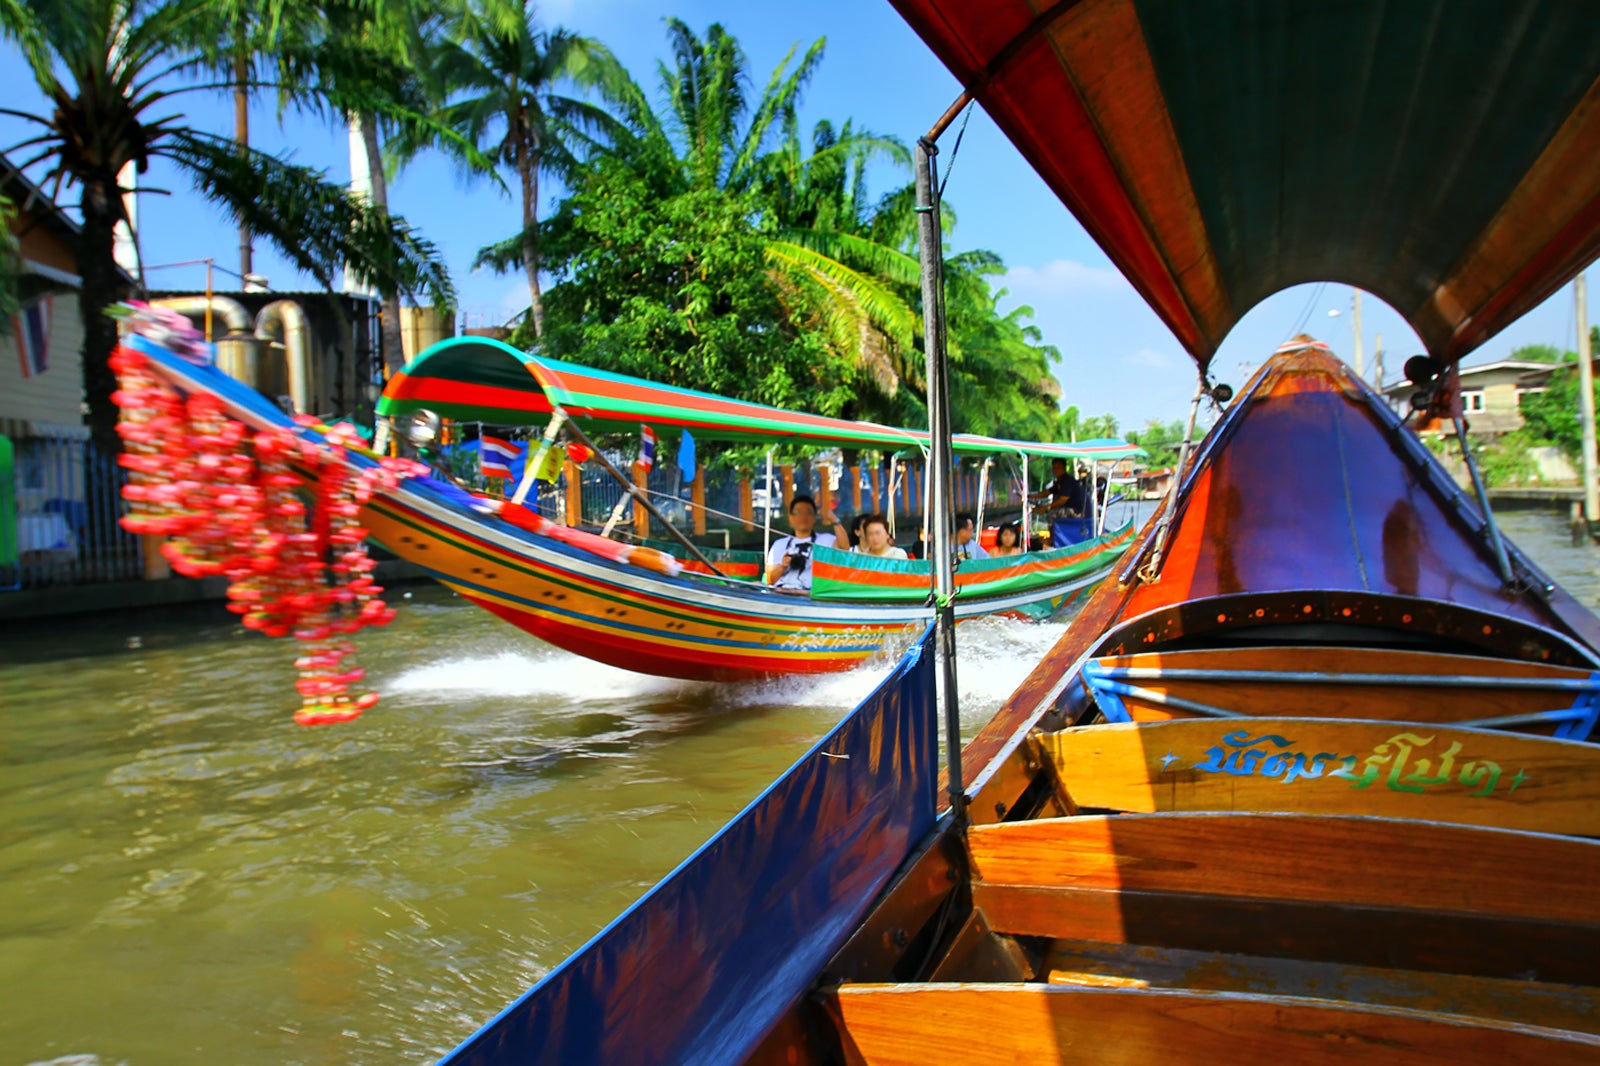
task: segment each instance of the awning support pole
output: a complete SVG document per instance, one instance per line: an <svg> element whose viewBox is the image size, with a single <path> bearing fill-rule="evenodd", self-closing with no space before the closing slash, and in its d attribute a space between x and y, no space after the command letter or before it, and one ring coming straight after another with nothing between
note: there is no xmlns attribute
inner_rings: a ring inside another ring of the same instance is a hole
<svg viewBox="0 0 1600 1066"><path fill-rule="evenodd" d="M763 492L764 512L763 572L767 565L766 561L770 553L772 534L772 502L774 473L773 456L774 449L769 447L766 454L766 477Z"/></svg>
<svg viewBox="0 0 1600 1066"><path fill-rule="evenodd" d="M929 137L919 138L914 155L916 204L923 312L930 441L929 470L931 514L927 516L935 614L936 698L944 713L949 797L953 819L958 826L965 826L965 790L961 761L961 742L955 635L953 548L953 520L949 505L952 455L942 276L942 232L933 161L938 148Z"/></svg>
<svg viewBox="0 0 1600 1066"><path fill-rule="evenodd" d="M551 418L545 429L542 439L537 450L526 462L524 473L512 498L511 503L522 505L537 479L536 473L554 444L568 417L562 408L555 406Z"/></svg>
<svg viewBox="0 0 1600 1066"><path fill-rule="evenodd" d="M1031 521L1030 504L1031 482L1029 478L1029 456L1024 452L1021 457L1022 479L1021 525L1021 533L1018 546L1024 554L1029 550L1031 537Z"/></svg>
<svg viewBox="0 0 1600 1066"><path fill-rule="evenodd" d="M623 488L626 496L630 496L673 535L695 559L704 565L715 575L727 579L726 575L683 533L678 529L650 502L646 493L621 473L609 459L587 436L575 421L567 420L568 431L587 448L601 465ZM623 500L619 501L603 535L608 535L620 513Z"/></svg>
<svg viewBox="0 0 1600 1066"><path fill-rule="evenodd" d="M994 461L993 456L986 458L981 468L980 473L974 535L976 537L980 535L984 528L984 519L989 480L989 472Z"/></svg>
<svg viewBox="0 0 1600 1066"><path fill-rule="evenodd" d="M1205 379L1203 373L1199 379L1192 403L1185 434L1173 472L1166 501L1163 507L1160 523L1151 540L1152 546L1148 562L1136 572L1139 579L1146 582L1153 582L1159 578L1164 559L1167 536L1174 518L1179 494L1184 478L1201 399L1207 392Z"/></svg>
<svg viewBox="0 0 1600 1066"><path fill-rule="evenodd" d="M1487 492L1476 463L1472 455L1463 418L1458 414L1451 416L1461 447L1465 465L1470 475L1479 507L1484 519L1485 529L1504 587L1509 590L1514 588L1516 583L1502 539L1488 499Z"/></svg>

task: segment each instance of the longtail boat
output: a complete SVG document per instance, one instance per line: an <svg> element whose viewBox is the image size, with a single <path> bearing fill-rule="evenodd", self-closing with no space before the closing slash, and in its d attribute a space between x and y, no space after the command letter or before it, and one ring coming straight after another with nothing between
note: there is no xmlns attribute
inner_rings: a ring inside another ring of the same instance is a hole
<svg viewBox="0 0 1600 1066"><path fill-rule="evenodd" d="M1200 391L1227 408L1200 448L1184 447L1170 491L1120 567L998 713L963 745L952 719L955 635L946 611L877 690L757 800L641 900L449 1056L449 1063L659 1062L1600 1063L1600 746L1600 621L1499 534L1483 492L1464 493L1369 385L1309 337L1294 337L1234 397L1208 374L1217 343L1255 302L1291 283L1333 277L1379 294L1411 322L1430 354L1411 368L1418 404L1460 424L1448 367L1560 286L1600 250L1600 21L1589 5L1181 0L894 0L966 90L917 149L925 279L939 259L934 142L969 99L980 102L1196 357ZM949 762L941 776L937 748L942 716ZM932 425L947 427L934 386Z"/></svg>
<svg viewBox="0 0 1600 1066"><path fill-rule="evenodd" d="M839 671L912 641L930 617L927 561L893 562L820 547L813 553L814 584L810 595L788 595L760 585L761 552L699 551L689 560L548 521L516 498L502 500L470 495L434 478L414 478L372 496L359 516L371 539L486 610L522 629L574 653L637 672L690 679L733 680L776 674ZM640 424L689 429L701 440L925 450L929 432L799 413L671 387L528 354L488 337L446 339L422 353L389 381L379 404L379 415L393 420L419 413L502 426L543 428L543 443L563 432L637 431ZM1009 558L969 561L962 569L954 598L960 619L1000 613L1039 620L1079 601L1114 568L1136 532L1129 521L1118 528L1094 530L1082 541ZM222 400L230 416L258 429L292 424L279 409L212 366L199 365L136 336L127 342L146 355L160 374L185 393L209 393ZM956 446L969 454L1110 462L1144 453L1117 439L1045 444L962 434ZM652 506L641 490L619 474L619 481L641 507ZM323 431L311 425L298 431L313 438ZM534 471L541 452L526 463Z"/></svg>

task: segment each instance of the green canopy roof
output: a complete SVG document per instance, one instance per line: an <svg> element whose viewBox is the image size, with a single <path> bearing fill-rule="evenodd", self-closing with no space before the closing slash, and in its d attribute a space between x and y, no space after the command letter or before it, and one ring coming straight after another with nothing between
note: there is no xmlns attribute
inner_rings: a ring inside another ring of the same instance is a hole
<svg viewBox="0 0 1600 1066"><path fill-rule="evenodd" d="M575 364L538 357L487 337L458 337L431 346L390 379L377 406L378 414L391 417L426 408L450 419L506 425L531 425L545 422L557 405L587 428L628 431L641 424L689 429L699 439L764 443L778 442L881 450L928 449L928 432L807 414L654 383ZM1023 454L1052 457L1112 460L1145 454L1140 448L1120 440L1104 439L1072 443L1041 443L959 434L952 441L956 451L969 454Z"/></svg>

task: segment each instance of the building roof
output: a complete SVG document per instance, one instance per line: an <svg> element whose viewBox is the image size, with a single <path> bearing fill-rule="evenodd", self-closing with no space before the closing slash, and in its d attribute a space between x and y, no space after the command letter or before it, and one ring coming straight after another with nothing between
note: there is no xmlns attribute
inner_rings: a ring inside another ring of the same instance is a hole
<svg viewBox="0 0 1600 1066"><path fill-rule="evenodd" d="M81 225L57 205L44 190L4 156L0 154L0 193L12 201L15 207L31 216L35 225L40 225L70 249L75 263ZM22 261L26 271L56 283L75 288L81 286L81 276L24 257ZM117 268L125 283L132 285L135 279L118 264Z"/></svg>

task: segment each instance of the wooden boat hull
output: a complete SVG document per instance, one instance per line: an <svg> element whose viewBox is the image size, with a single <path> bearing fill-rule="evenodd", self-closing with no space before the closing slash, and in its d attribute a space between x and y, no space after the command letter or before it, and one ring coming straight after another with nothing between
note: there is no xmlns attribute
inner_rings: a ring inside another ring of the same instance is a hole
<svg viewBox="0 0 1600 1066"><path fill-rule="evenodd" d="M917 840L829 804L868 792L771 793L656 889L627 915L636 935L604 934L457 1053L451 1062L577 1062L598 1057L769 1063L920 1062L955 1049L968 1061L1238 1062L1244 1051L1316 1061L1600 1062L1600 912L1590 887L1600 875L1597 748L1583 741L1600 713L1600 663L1593 619L1512 549L1520 585L1504 590L1469 504L1403 443L1403 430L1331 359L1304 352L1274 360L1219 427L1176 500L1171 526L1147 525L1117 583L1102 584L1051 654L969 744L965 831L948 812ZM1298 510L1234 492L1241 484L1267 482L1282 453L1255 431L1285 432L1302 402L1317 430L1294 477L1312 483L1343 467L1392 493L1309 492ZM831 875L813 849L834 839L902 861L869 910L839 900L790 920L819 897L806 879ZM777 881L798 886L791 897L760 894L741 910L737 930L680 929L682 894L695 886ZM663 987L730 1008L727 1016L645 1022L639 990ZM756 928L795 939L782 961L744 969L733 941ZM833 736L814 749L791 773L886 757ZM778 814L766 802L814 813L752 853L741 846ZM1326 559L1294 550L1300 525L1354 545ZM1349 553L1384 560L1384 512L1402 499L1411 512L1399 535L1389 522L1387 566L1346 567ZM880 690L845 723L867 731L896 705ZM922 735L902 747L905 775L931 778ZM1160 573L1136 573L1161 535L1169 548ZM609 1020L597 1043L578 1035L595 1015ZM929 655L919 645L902 669L926 671ZM819 937L833 945L825 964L814 965ZM791 869L779 851L808 856Z"/></svg>
<svg viewBox="0 0 1600 1066"><path fill-rule="evenodd" d="M921 603L825 603L691 572L672 577L598 556L464 508L419 482L405 482L395 491L374 496L360 516L371 539L492 614L552 644L579 655L635 672L695 680L724 681L848 670L871 658L899 653L922 631L933 612ZM1131 525L1091 547L1061 569L1061 580L1039 589L958 600L957 617L968 619L990 614L1047 615L1072 605L1109 574L1136 534ZM155 349L145 348L163 374L184 390L205 390L221 398L232 416L258 428L287 424L284 416L254 392L208 367L196 367Z"/></svg>

